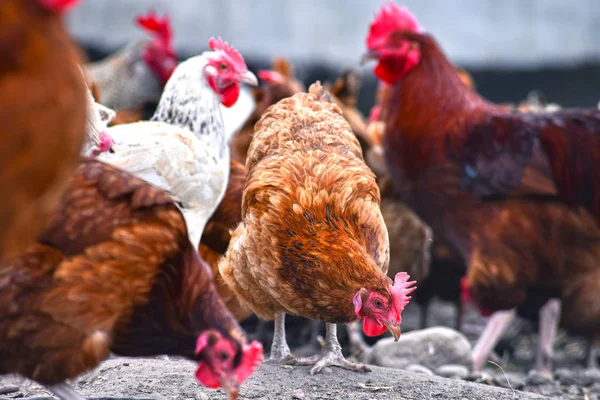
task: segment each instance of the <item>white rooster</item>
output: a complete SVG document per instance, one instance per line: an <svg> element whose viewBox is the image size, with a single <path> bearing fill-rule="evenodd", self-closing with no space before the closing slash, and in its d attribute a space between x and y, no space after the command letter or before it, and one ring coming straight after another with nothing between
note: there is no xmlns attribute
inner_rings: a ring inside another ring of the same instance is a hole
<svg viewBox="0 0 600 400"><path fill-rule="evenodd" d="M192 243L198 246L205 225L222 199L228 182L230 163L230 157L224 123L221 112L221 104L230 108L238 100L241 82L256 86L258 82L256 76L248 70L243 57L231 46L219 39L210 38L209 45L212 50L186 60L177 66L166 85L155 113L150 121L119 125L110 128L106 131L114 141L110 151L98 154L97 159L126 171L168 192L181 210L185 218Z"/></svg>

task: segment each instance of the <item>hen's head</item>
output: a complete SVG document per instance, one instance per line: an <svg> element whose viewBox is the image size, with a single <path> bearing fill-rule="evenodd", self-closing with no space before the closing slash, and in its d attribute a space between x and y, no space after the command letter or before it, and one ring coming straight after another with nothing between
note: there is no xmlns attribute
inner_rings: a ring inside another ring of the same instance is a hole
<svg viewBox="0 0 600 400"><path fill-rule="evenodd" d="M378 63L374 71L375 75L384 82L392 84L402 78L419 63L421 54L419 48L406 38L401 33L421 33L422 30L414 16L405 7L401 8L391 2L383 6L370 26L366 41L368 52L364 57L377 59Z"/></svg>
<svg viewBox="0 0 600 400"><path fill-rule="evenodd" d="M198 337L196 347L196 354L201 360L195 375L202 384L210 388L223 388L229 395L230 399L236 400L239 388L250 376L261 363L264 357L262 345L257 341L241 345L236 341L223 337L217 330L210 330L203 333Z"/></svg>
<svg viewBox="0 0 600 400"><path fill-rule="evenodd" d="M148 67L150 68L160 81L162 85L165 85L177 65L177 58L176 53L173 47L173 34L168 15L160 19L154 12L150 12L146 15L141 15L136 18L136 23L146 31L155 36L146 46L142 54L142 58Z"/></svg>
<svg viewBox="0 0 600 400"><path fill-rule="evenodd" d="M409 275L404 272L396 274L393 284L383 291L365 288L361 288L354 296L353 301L356 315L359 319L363 319L363 331L368 336L378 336L385 332L386 329L392 333L397 342L400 336L401 313L410 300L409 294L416 289L416 281L409 281Z"/></svg>
<svg viewBox="0 0 600 400"><path fill-rule="evenodd" d="M208 84L220 98L222 104L226 107L230 107L234 105L239 97L240 89L240 82L255 86L259 85L256 77L247 67L244 59L238 51L220 38L211 38L208 43L213 52L205 53L208 61L204 71Z"/></svg>
<svg viewBox="0 0 600 400"><path fill-rule="evenodd" d="M55 13L62 14L68 11L72 7L76 5L80 0L38 0L38 3L43 7L49 11Z"/></svg>

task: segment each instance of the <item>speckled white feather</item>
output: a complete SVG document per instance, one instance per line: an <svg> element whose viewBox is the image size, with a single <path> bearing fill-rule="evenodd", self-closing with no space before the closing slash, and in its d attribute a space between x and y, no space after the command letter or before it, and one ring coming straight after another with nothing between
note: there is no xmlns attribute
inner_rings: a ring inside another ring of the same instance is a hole
<svg viewBox="0 0 600 400"><path fill-rule="evenodd" d="M221 111L219 98L206 82L203 71L207 61L205 53L185 61L178 66L167 83L155 114L150 121L119 125L109 128L108 132L115 142L110 151L100 154L97 158L134 175L168 192L181 210L186 220L190 238L195 247L199 244L204 227L223 197L229 177L230 158Z"/></svg>

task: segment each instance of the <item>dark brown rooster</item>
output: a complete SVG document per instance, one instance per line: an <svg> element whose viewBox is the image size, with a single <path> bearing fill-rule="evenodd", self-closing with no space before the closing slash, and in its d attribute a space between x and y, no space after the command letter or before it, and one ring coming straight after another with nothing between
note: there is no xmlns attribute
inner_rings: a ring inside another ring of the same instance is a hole
<svg viewBox="0 0 600 400"><path fill-rule="evenodd" d="M63 22L63 13L77 1L69 0L2 0L0 4L0 138L0 183L3 193L0 203L0 259L6 259L24 250L44 227L59 199L67 179L76 167L84 139L86 104L86 90L78 65L81 61L80 54L69 38Z"/></svg>
<svg viewBox="0 0 600 400"><path fill-rule="evenodd" d="M234 399L240 385L262 361L262 346L255 342L247 345L244 333L222 303L213 285L210 270L189 241L183 216L166 193L128 174L98 161L86 160L75 172L47 229L40 235L39 240L14 259L0 266L0 374L17 373L39 382L64 399L81 399L78 395L63 382L97 366L111 352L125 356L177 355L199 361L196 377L208 387L224 387Z"/></svg>
<svg viewBox="0 0 600 400"><path fill-rule="evenodd" d="M383 8L371 26L367 42L368 56L379 60L374 72L380 79L394 87L387 109L384 143L388 168L397 192L433 229L435 237L442 240L469 265L466 288L482 308L492 311L506 310L511 313L534 298L540 305L540 348L537 366L545 373L551 372L551 346L562 304L562 324L593 339L598 333L594 283L599 261L597 227L591 214L577 207L581 206L598 215L597 182L599 111L577 110L529 114L512 112L511 107L491 104L465 86L433 38L423 32L415 19L409 12L390 3ZM506 327L504 323L489 327L481 339L489 344ZM478 344L474 357L476 367L481 366L487 355ZM561 232L567 232L578 241L575 245Z"/></svg>

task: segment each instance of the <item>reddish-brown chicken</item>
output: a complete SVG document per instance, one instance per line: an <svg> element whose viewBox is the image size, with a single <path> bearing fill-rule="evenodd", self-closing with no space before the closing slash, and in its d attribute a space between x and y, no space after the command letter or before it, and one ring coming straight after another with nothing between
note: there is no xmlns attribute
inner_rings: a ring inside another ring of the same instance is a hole
<svg viewBox="0 0 600 400"><path fill-rule="evenodd" d="M228 184L224 197L205 227L199 247L199 253L207 263L211 266L217 290L222 300L239 322L245 319L252 313L249 307L239 299L231 289L225 283L218 269L218 263L227 250L231 237L231 232L242 221L241 210L242 197L245 180L245 167L240 163L232 159Z"/></svg>
<svg viewBox="0 0 600 400"><path fill-rule="evenodd" d="M367 41L368 55L378 60L375 72L379 79L394 87L387 109L384 141L388 168L398 193L433 229L435 237L441 239L470 266L467 287L480 305L493 311L510 310L527 305L530 298L543 305L540 314L541 347L537 367L547 374L551 368L551 347L560 307L559 300L563 302L563 324L594 338L598 334L594 282L598 263L596 229L591 216L575 206L583 206L594 214L599 206L597 193L599 149L597 133L600 129L598 111L572 110L546 114L509 113L509 107L491 104L465 86L432 37L424 33L411 13L390 3L383 8L371 26ZM570 237L579 240L577 252L587 256L564 259L556 254L572 254L573 243L559 232L571 232ZM482 336L487 341L501 330L500 324L493 328ZM475 366L482 365L486 355L475 350ZM491 234L487 231L491 227L498 229ZM496 197L482 199L485 194ZM574 207L567 207L559 198Z"/></svg>
<svg viewBox="0 0 600 400"><path fill-rule="evenodd" d="M262 346L258 343L247 344L244 333L222 303L212 283L210 270L189 241L184 217L166 193L124 172L97 161L86 160L75 172L50 223L37 242L11 261L0 266L0 374L17 373L44 384L64 399L80 399L64 382L96 366L111 352L125 356L176 355L199 361L196 377L208 387L224 387L234 399L239 386L262 361Z"/></svg>
<svg viewBox="0 0 600 400"><path fill-rule="evenodd" d="M250 307L261 319L275 320L275 334L270 359L281 360L291 357L285 338L284 317L288 313L326 322L326 344L322 354L295 362L314 366L310 372L316 373L329 364L355 370L366 370L366 366L348 362L343 357L337 337L335 324L362 319L364 333L375 337L389 329L397 339L400 334L401 313L407 303L414 284L405 273L397 274L394 281L386 276L389 259L388 235L379 209L380 197L374 174L364 164L359 143L341 114L340 108L329 101L329 94L317 83L310 87L310 93L299 93L280 102L268 109L257 124L248 155L246 183L242 205L242 222L233 234L226 257L218 266L224 280Z"/></svg>
<svg viewBox="0 0 600 400"><path fill-rule="evenodd" d="M291 64L284 58L277 58L274 62L271 70L267 70L259 71L258 75L263 82L262 88L253 89L253 93L256 101L256 106L253 112L241 129L230 139L231 158L245 165L248 150L254 131L254 126L268 107L277 102L294 94L305 90L304 85L295 78Z"/></svg>
<svg viewBox="0 0 600 400"><path fill-rule="evenodd" d="M78 64L81 60L79 52L72 43L63 24L63 13L76 1L68 0L2 0L0 4L0 121L0 185L2 192L0 203L0 260L9 258L24 249L44 227L59 199L67 179L76 167L84 139L86 103L86 90Z"/></svg>

